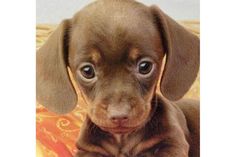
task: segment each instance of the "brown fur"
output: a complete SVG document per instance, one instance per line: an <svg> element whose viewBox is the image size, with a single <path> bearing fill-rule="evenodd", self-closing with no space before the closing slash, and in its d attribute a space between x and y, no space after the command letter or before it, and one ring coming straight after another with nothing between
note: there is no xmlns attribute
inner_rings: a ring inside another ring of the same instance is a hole
<svg viewBox="0 0 236 157"><path fill-rule="evenodd" d="M113 157L189 157L199 157L199 107L196 102L183 100L172 102L174 100L179 100L189 89L196 77L199 66L199 39L187 31L155 6L149 7L131 0L99 0L86 7L76 14L72 19L64 20L43 46L37 51L37 100L51 111L58 113L68 113L75 107L77 98L66 68L69 66L76 81L88 106L88 114L81 130L77 145L78 149L77 157L98 157L102 156ZM81 65L88 62L94 66L97 75L92 82L86 82L80 74ZM153 64L153 70L150 76L144 78L137 71L137 63L147 57ZM162 76L160 77L162 62L165 54L167 58ZM155 93L158 80L160 81L161 95Z"/></svg>

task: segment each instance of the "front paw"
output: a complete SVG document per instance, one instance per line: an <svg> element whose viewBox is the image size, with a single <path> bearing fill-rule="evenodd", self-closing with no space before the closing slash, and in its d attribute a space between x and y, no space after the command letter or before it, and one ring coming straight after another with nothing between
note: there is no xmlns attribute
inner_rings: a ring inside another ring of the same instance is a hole
<svg viewBox="0 0 236 157"><path fill-rule="evenodd" d="M173 149L169 148L164 148L166 149L161 149L155 150L154 155L151 157L188 157L188 150L183 149L179 149L171 148Z"/></svg>
<svg viewBox="0 0 236 157"><path fill-rule="evenodd" d="M106 157L97 153L83 152L79 152L74 156L77 157Z"/></svg>
<svg viewBox="0 0 236 157"><path fill-rule="evenodd" d="M154 154L152 153L146 153L142 154L137 156L138 157L154 157Z"/></svg>

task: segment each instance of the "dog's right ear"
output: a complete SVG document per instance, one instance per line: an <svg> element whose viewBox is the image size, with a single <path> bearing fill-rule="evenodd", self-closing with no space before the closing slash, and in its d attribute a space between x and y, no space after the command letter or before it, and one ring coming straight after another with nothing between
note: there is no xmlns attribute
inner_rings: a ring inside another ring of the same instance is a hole
<svg viewBox="0 0 236 157"><path fill-rule="evenodd" d="M64 20L52 34L43 46L37 51L36 58L36 87L37 101L51 111L61 114L67 113L74 109L77 103L77 96L74 88L72 84L67 70L68 60L68 49L69 45L68 45L70 38L69 33L71 25L71 20Z"/></svg>
<svg viewBox="0 0 236 157"><path fill-rule="evenodd" d="M188 31L182 26L176 22L170 17L164 13L161 9L156 6L151 6L151 12L154 16L154 21L156 25L160 32L164 48L166 55L166 61L165 65L160 84L160 88L161 92L164 96L170 100L174 101L178 100L183 97L185 93L189 90L192 84L195 80L197 76L199 68L200 60L200 42L199 38Z"/></svg>

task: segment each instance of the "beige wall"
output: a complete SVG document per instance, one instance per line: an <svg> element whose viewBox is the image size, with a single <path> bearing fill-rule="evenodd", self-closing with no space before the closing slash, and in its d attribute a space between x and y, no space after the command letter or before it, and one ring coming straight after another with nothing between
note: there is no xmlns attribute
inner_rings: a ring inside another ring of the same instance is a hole
<svg viewBox="0 0 236 157"><path fill-rule="evenodd" d="M62 19L71 17L74 13L89 3L93 1L94 0L36 0L37 18L36 16L37 23L55 23L53 24L59 23ZM163 10L172 17L179 20L180 19L199 19L199 0L138 0L141 2L148 5L155 4L159 5L162 9Z"/></svg>

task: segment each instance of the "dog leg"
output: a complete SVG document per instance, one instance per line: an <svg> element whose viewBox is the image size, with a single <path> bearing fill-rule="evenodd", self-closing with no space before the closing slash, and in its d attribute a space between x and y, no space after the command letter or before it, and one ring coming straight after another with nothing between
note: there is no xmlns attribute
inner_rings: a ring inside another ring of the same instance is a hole
<svg viewBox="0 0 236 157"><path fill-rule="evenodd" d="M74 156L77 157L106 157L97 153L86 152L84 151L81 151L77 152L78 153Z"/></svg>
<svg viewBox="0 0 236 157"><path fill-rule="evenodd" d="M169 147L167 147L159 149L155 151L153 156L146 156L149 157L188 157L188 154L189 150L187 149L176 147L178 148L171 146Z"/></svg>

